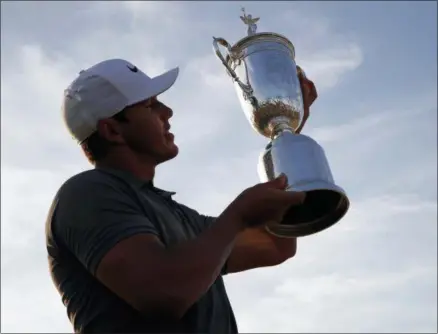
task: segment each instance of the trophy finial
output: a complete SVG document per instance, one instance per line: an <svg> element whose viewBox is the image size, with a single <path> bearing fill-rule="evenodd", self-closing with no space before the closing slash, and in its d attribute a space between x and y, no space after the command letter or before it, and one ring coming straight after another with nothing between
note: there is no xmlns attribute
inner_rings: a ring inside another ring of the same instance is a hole
<svg viewBox="0 0 438 334"><path fill-rule="evenodd" d="M247 33L248 36L251 36L256 34L257 26L255 23L259 21L260 18L259 17L255 18L253 18L251 14L249 14L247 15L244 7L241 7L241 11L243 12L243 16L240 16L241 20L248 26Z"/></svg>

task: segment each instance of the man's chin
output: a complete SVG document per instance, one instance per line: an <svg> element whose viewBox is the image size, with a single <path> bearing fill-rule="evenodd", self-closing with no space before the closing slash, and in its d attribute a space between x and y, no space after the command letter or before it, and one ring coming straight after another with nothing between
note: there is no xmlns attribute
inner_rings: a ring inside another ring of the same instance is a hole
<svg viewBox="0 0 438 334"><path fill-rule="evenodd" d="M179 152L179 149L177 145L173 143L172 144L168 146L166 152L163 152L161 161L160 163L171 160L177 156Z"/></svg>
<svg viewBox="0 0 438 334"><path fill-rule="evenodd" d="M172 149L169 151L171 151L170 155L172 155L172 159L176 157L178 155L179 151L179 147L174 143L172 145Z"/></svg>

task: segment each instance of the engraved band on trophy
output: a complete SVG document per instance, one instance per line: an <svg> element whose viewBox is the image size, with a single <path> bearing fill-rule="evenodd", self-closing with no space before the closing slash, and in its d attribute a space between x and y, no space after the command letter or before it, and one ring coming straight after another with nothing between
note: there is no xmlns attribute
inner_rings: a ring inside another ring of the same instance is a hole
<svg viewBox="0 0 438 334"><path fill-rule="evenodd" d="M306 199L301 206L291 206L282 220L265 228L272 234L282 237L302 237L323 231L338 222L348 211L350 203L345 191L335 183L323 148L313 139L305 135L294 133L301 123L304 111L302 94L295 61L295 48L287 38L279 34L266 32L258 33L256 23L259 19L246 14L242 7L243 14L240 18L248 27L247 35L232 46L225 39L212 37L214 51L233 80L241 106L253 129L270 140L259 160L258 170L261 181L271 180L283 173L288 177L287 191L306 191ZM225 57L221 53L220 45L228 51Z"/></svg>

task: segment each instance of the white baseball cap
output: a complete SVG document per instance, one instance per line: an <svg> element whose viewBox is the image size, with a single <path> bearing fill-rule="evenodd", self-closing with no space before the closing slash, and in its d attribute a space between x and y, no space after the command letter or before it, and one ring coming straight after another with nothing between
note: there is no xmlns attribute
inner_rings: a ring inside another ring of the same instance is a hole
<svg viewBox="0 0 438 334"><path fill-rule="evenodd" d="M118 113L127 107L146 100L164 92L172 86L178 77L179 69L175 68L156 77L151 78L128 61L120 59L111 59L99 63L81 72L65 91L62 106L63 117L68 129L74 138L81 143L97 130L97 124L99 120L111 117Z"/></svg>

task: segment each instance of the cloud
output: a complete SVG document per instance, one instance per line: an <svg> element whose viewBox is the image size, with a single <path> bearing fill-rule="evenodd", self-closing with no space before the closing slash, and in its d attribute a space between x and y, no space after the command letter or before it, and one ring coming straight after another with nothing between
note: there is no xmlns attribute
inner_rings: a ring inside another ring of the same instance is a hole
<svg viewBox="0 0 438 334"><path fill-rule="evenodd" d="M336 31L328 18L316 13L316 12L296 8L293 10L287 9L282 11L279 14L276 21L263 17L263 23L260 30L277 32L286 36L295 45L296 59L296 63L302 67L306 73L317 85L319 93L323 93L335 87L345 75L358 69L362 64L364 60L363 52L358 37L351 33L341 32Z"/></svg>
<svg viewBox="0 0 438 334"><path fill-rule="evenodd" d="M45 249L44 224L47 212L48 205L60 184L64 181L67 175L74 171L33 170L2 166L1 213L2 228L1 239L1 266L2 292L1 301L2 313L1 332L49 332L58 333L71 331L71 327L61 300L53 286L49 275ZM25 322L22 317L23 312L29 314Z"/></svg>
<svg viewBox="0 0 438 334"><path fill-rule="evenodd" d="M417 99L413 100L409 97L400 99L404 107L395 109L382 109L365 113L361 111L364 109L369 110L368 106L360 108L357 113L362 116L356 117L352 117L344 122L334 125L317 128L312 128L310 134L313 138L325 144L349 140L360 137L372 132L373 136L368 136L367 140L372 140L381 136L394 135L394 132L404 131L411 121L419 117L424 117L424 114L432 115L436 106L436 101L434 102L428 97L432 97L433 93L418 101ZM397 113L397 117L393 116Z"/></svg>
<svg viewBox="0 0 438 334"><path fill-rule="evenodd" d="M351 212L337 225L317 235L300 239L297 256L279 268L259 269L242 274L228 277L227 282L242 332L409 332L421 330L431 332L436 321L436 281L437 277L436 260L436 221L437 203L420 200L416 194L397 195L387 194L378 198L355 202ZM414 240L422 240L421 245Z"/></svg>
<svg viewBox="0 0 438 334"><path fill-rule="evenodd" d="M396 291L407 289L410 285L429 281L432 270L414 269L404 272L395 272L387 276L381 275L377 277L364 275L349 277L344 274L336 273L314 277L306 277L298 279L291 278L285 283L276 288L270 297L263 298L257 303L241 314L243 332L280 332L284 333L297 332L339 332L343 333L386 332L411 332L421 328L425 331L433 331L433 327L422 326L418 323L415 327L409 327L409 321L418 317L429 322L434 318L433 309L433 301L429 298L427 305L432 308L413 309L405 304L412 296L408 293L398 297ZM405 319L394 321L394 317L397 313L408 314ZM281 310L281 312L266 312L269 310ZM394 303L395 299L404 303L402 304ZM261 320L254 323L254 317ZM432 288L429 283L424 288ZM425 297L425 290L421 295Z"/></svg>
<svg viewBox="0 0 438 334"><path fill-rule="evenodd" d="M356 70L361 64L363 60L363 56L361 48L355 43L342 47L343 48L331 49L318 53L302 60L299 64L306 70L306 74L313 80L318 83L318 91L323 92L327 89L335 87L346 73Z"/></svg>

